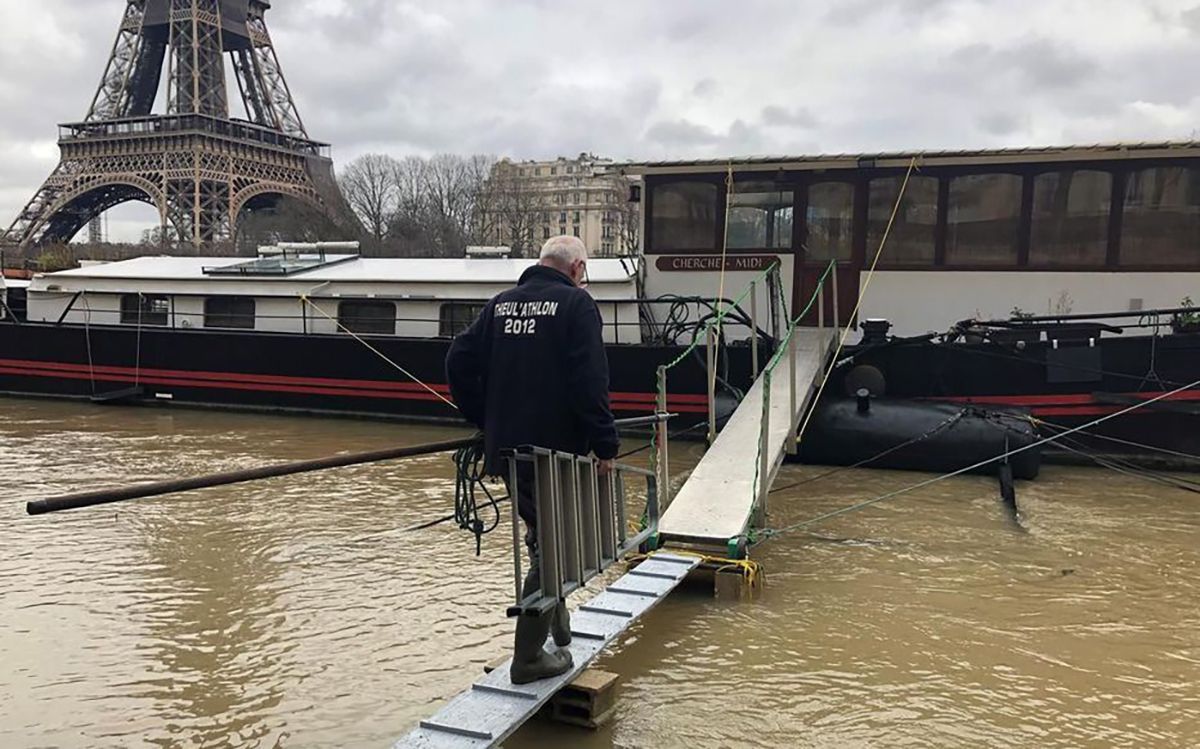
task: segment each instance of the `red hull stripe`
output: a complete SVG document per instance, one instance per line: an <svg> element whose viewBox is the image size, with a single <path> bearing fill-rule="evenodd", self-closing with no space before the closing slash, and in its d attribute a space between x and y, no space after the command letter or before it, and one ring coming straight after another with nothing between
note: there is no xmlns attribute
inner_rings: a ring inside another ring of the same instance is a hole
<svg viewBox="0 0 1200 749"><path fill-rule="evenodd" d="M1128 407L1124 405L1100 403L1093 394L1057 394L1055 395L1000 395L939 397L925 399L930 400L968 404L1028 407L1033 416L1101 416L1116 413ZM1189 390L1161 399L1165 401L1193 401L1200 400L1200 390ZM1148 400L1165 395L1166 391L1126 393L1119 394L1124 397Z"/></svg>
<svg viewBox="0 0 1200 749"><path fill-rule="evenodd" d="M271 392L429 401L440 401L438 397L416 383L382 381L194 371L144 368L139 371L128 367L99 366L26 360L0 359L0 374L81 380L97 379L106 382L138 383L152 385ZM652 411L656 399L654 393L636 393L614 392L611 396L613 407L618 410ZM702 413L707 411L705 395L671 394L668 398L668 408L675 412ZM434 382L432 389L443 395L449 395L448 385Z"/></svg>
<svg viewBox="0 0 1200 749"><path fill-rule="evenodd" d="M1034 407L1039 406L1082 406L1098 404L1097 398L1092 394L1058 394L1054 395L997 395L938 397L925 398L929 400L969 403L983 405L1008 405ZM1200 400L1200 390L1191 390L1177 393L1163 400L1174 401L1183 401ZM1142 392L1120 393L1121 397L1150 399L1164 395L1168 391L1157 391L1155 392Z"/></svg>

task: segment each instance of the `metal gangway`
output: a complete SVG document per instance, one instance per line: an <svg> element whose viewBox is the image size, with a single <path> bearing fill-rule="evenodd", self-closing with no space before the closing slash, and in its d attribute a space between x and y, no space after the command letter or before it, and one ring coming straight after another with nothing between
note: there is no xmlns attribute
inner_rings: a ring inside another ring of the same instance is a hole
<svg viewBox="0 0 1200 749"><path fill-rule="evenodd" d="M794 316L784 313L777 264L756 278L730 308L748 299L754 385L719 432L715 401L718 344L724 315L723 311L705 324L682 355L658 370L659 395L655 431L656 454L652 471L618 463L609 475L600 477L594 459L529 446L511 454L509 484L514 496L521 472L532 477L537 510L542 589L522 596L522 540L516 502L512 502L515 603L507 613L538 612L545 616L557 603L634 550L653 551L651 555L578 608L571 617L573 667L560 676L516 686L509 679L510 660L486 674L394 745L394 749L419 748L455 749L497 746L583 671L597 655L680 584L710 553L737 559L745 556L750 529L765 522L770 486L786 454L795 453L797 429L830 369L829 362L838 329L836 263L831 261L806 307ZM672 500L671 496L666 386L669 370L690 355L702 339L707 352L709 448ZM767 285L774 348L766 365L759 367L758 284ZM632 476L645 480L645 506L639 517L629 513L626 481ZM827 286L832 296L833 325L825 326ZM815 304L816 327L802 324L809 321ZM636 531L630 531L630 519L638 517ZM780 317L787 320L786 331L779 331Z"/></svg>
<svg viewBox="0 0 1200 749"><path fill-rule="evenodd" d="M533 495L537 506L541 588L523 596L522 543L516 500L512 502L515 601L508 614L535 613L547 616L557 603L630 553L647 547L656 538L659 513L657 478L651 471L619 463L606 476L599 476L595 459L528 446L509 455L509 487L514 497L519 480L532 478ZM549 700L585 670L590 662L643 614L667 596L700 562L699 557L658 553L615 581L571 614L571 651L573 666L563 675L515 686L509 677L510 659L481 678L394 745L397 749L414 747L452 749L496 746L536 713ZM641 512L630 513L629 480L644 479L645 501Z"/></svg>
<svg viewBox="0 0 1200 749"><path fill-rule="evenodd" d="M709 448L672 500L669 496L670 470L665 448L659 462L659 480L667 506L659 526L662 545L689 548L734 559L745 557L751 528L765 525L770 488L785 457L797 451L797 431L830 369L829 362L839 330L836 261L831 261L817 283L817 287L804 309L787 319L787 329L781 335L774 323L780 318L772 305L771 318L778 346L760 372L757 334L751 339L754 384L720 431L716 431L714 356L721 322L718 318L706 331L705 343L708 366ZM756 281L751 282L749 292L752 325L757 327ZM667 366L659 369L660 401L665 401ZM832 326L826 326L826 306L832 311ZM666 442L665 425L660 425L660 441ZM771 294L773 306L779 295Z"/></svg>

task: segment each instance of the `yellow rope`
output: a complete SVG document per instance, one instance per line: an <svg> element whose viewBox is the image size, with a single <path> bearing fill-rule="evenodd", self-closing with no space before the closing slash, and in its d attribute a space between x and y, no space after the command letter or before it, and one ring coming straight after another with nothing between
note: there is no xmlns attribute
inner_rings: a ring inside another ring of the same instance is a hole
<svg viewBox="0 0 1200 749"><path fill-rule="evenodd" d="M747 584L751 587L757 588L766 577L761 564L753 560L747 559L730 559L686 550L666 549L662 552L677 556L685 556L697 558L704 564L716 566L716 572L723 572L733 570L739 571ZM652 552L648 554L634 554L626 557L627 561L634 562L644 561L653 557L657 552Z"/></svg>
<svg viewBox="0 0 1200 749"><path fill-rule="evenodd" d="M824 373L817 391L812 399L812 403L818 402L837 363L840 354L854 325L854 321L859 312L892 228L911 176L916 167L917 158L913 157L910 162L881 240L868 271L867 276L860 290L854 307L847 321L836 348ZM796 436L797 443L801 440L815 410L810 408L807 413Z"/></svg>
<svg viewBox="0 0 1200 749"><path fill-rule="evenodd" d="M415 383L434 395L444 403L457 410L457 406L452 402L399 364L388 357L354 332L345 327L342 323L327 313L317 305L311 301L307 295L301 295L300 299L330 321L334 322L337 327L361 343L380 358L399 371Z"/></svg>

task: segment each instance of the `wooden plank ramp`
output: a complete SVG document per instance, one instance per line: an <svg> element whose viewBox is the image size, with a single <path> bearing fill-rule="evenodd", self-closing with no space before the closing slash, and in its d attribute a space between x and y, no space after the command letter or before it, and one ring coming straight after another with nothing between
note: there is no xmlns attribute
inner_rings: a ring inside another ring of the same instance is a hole
<svg viewBox="0 0 1200 749"><path fill-rule="evenodd" d="M755 477L760 465L759 449L764 385L765 378L761 374L662 515L658 530L664 544L675 542L727 550L731 540L743 537L750 525L755 508ZM801 419L815 392L834 341L834 330L797 327L794 332L796 407L792 409L789 375L792 371L785 356L773 370L766 451L768 456L767 486L773 481Z"/></svg>
<svg viewBox="0 0 1200 749"><path fill-rule="evenodd" d="M420 722L418 727L394 744L394 749L474 749L497 746L532 716L560 690L574 680L602 650L619 637L632 623L666 597L700 562L699 557L658 552L615 581L572 614L572 642L569 647L574 663L572 669L560 676L523 685L513 685L509 677L510 659L454 698L433 716Z"/></svg>

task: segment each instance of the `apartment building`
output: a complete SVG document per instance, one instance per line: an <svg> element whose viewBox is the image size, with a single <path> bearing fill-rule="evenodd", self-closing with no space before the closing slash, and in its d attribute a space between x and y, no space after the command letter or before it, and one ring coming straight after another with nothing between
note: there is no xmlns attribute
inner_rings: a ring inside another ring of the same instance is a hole
<svg viewBox="0 0 1200 749"><path fill-rule="evenodd" d="M575 158L562 157L545 161L513 161L506 158L497 163L492 172L492 193L496 195L490 207L498 241L518 249L538 247L545 239L561 234L580 237L593 256L606 257L631 254L637 250L638 204L628 202L630 178L607 172L613 161L582 152Z"/></svg>

